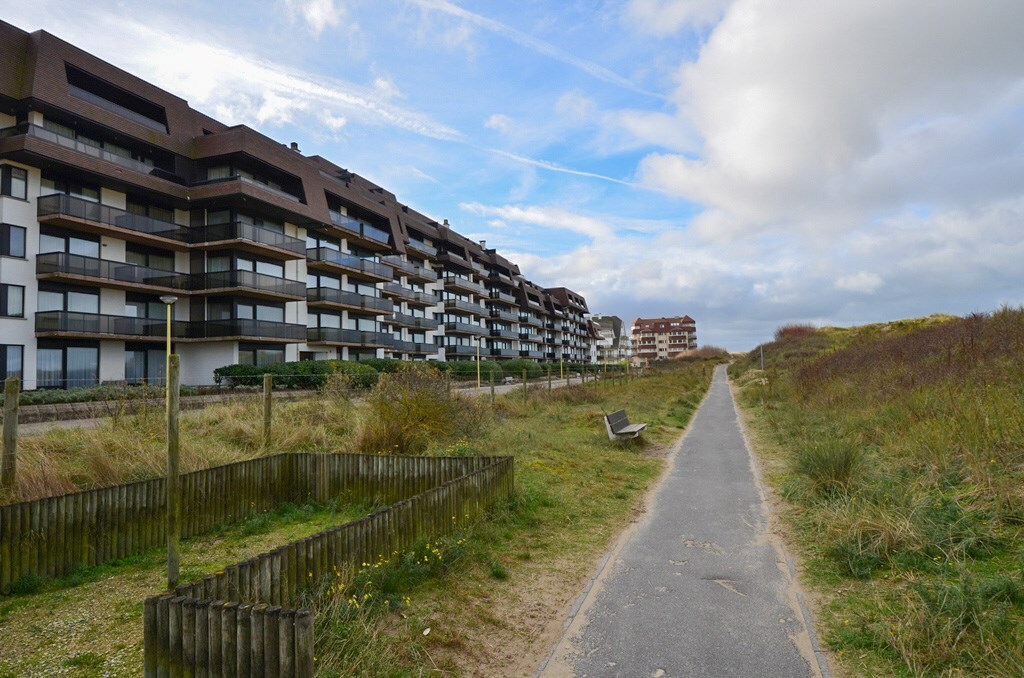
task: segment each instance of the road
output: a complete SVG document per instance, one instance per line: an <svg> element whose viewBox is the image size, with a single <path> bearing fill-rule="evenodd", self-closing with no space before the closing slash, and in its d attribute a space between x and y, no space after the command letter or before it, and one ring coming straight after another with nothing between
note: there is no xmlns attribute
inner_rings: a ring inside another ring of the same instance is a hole
<svg viewBox="0 0 1024 678"><path fill-rule="evenodd" d="M819 676L828 669L821 668L811 628L782 548L769 533L766 506L722 365L716 371L712 386L681 444L672 455L669 472L660 485L646 517L610 554L589 591L583 594L566 633L541 673L546 676L617 676L640 677L707 676Z"/></svg>

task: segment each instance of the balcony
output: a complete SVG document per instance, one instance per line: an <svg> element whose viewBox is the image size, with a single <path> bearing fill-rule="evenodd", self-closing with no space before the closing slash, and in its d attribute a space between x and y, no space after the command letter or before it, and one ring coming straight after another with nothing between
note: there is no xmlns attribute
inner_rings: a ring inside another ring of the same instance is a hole
<svg viewBox="0 0 1024 678"><path fill-rule="evenodd" d="M488 331L491 337L497 337L501 338L514 340L520 338L517 332L513 330L509 330L496 328L492 328Z"/></svg>
<svg viewBox="0 0 1024 678"><path fill-rule="evenodd" d="M464 277L447 275L443 278L444 288L447 290L458 291L485 296L487 295L487 291L484 286L469 279Z"/></svg>
<svg viewBox="0 0 1024 678"><path fill-rule="evenodd" d="M510 286L515 286L514 280L509 276L494 270L489 272L489 277L490 281L494 282L498 282L505 285Z"/></svg>
<svg viewBox="0 0 1024 678"><path fill-rule="evenodd" d="M289 301L306 300L306 285L302 282L255 272L234 270L190 274L187 288L194 292L205 294L226 294L237 293L246 296Z"/></svg>
<svg viewBox="0 0 1024 678"><path fill-rule="evenodd" d="M471 345L445 345L438 348L445 348L446 357L457 356L464 356L476 358L478 354L482 357L488 355L488 350L483 348L479 348L475 343Z"/></svg>
<svg viewBox="0 0 1024 678"><path fill-rule="evenodd" d="M187 323L186 337L193 340L211 339L232 340L236 339L269 342L294 343L304 341L306 337L306 325L250 319L218 320L192 321Z"/></svg>
<svg viewBox="0 0 1024 678"><path fill-rule="evenodd" d="M360 347L390 347L394 341L393 335L387 333L338 328L307 328L305 339L309 344L327 344Z"/></svg>
<svg viewBox="0 0 1024 678"><path fill-rule="evenodd" d="M412 297L407 297L405 298L408 304L420 307L427 307L436 305L440 300L440 296L438 292L415 291Z"/></svg>
<svg viewBox="0 0 1024 678"><path fill-rule="evenodd" d="M436 255L436 261L462 269L470 270L472 268L469 261L461 255L451 252L438 252Z"/></svg>
<svg viewBox="0 0 1024 678"><path fill-rule="evenodd" d="M406 243L407 247L407 253L411 256L417 256L424 259L436 257L438 253L437 248L420 241L409 238L411 239Z"/></svg>
<svg viewBox="0 0 1024 678"><path fill-rule="evenodd" d="M38 254L36 260L36 270L37 278L44 280L99 282L105 287L129 290L135 290L144 287L155 292L179 292L188 288L188 275L120 262L110 261L97 258L59 252Z"/></svg>
<svg viewBox="0 0 1024 678"><path fill-rule="evenodd" d="M520 332L517 337L522 341L540 342L543 341L543 337L541 334L529 332Z"/></svg>
<svg viewBox="0 0 1024 678"><path fill-rule="evenodd" d="M332 209L330 212L332 225L345 233L348 238L359 238L361 245L367 245L375 249L388 249L390 240L390 233L378 228L343 214Z"/></svg>
<svg viewBox="0 0 1024 678"><path fill-rule="evenodd" d="M519 318L518 314L491 307L489 310L490 317L505 320L511 322L518 322Z"/></svg>
<svg viewBox="0 0 1024 678"><path fill-rule="evenodd" d="M388 299L378 298L353 292L330 288L318 287L306 289L306 297L308 305L312 307L329 307L358 311L365 311L376 315L390 313L395 305Z"/></svg>
<svg viewBox="0 0 1024 678"><path fill-rule="evenodd" d="M111 235L127 241L160 246L178 250L187 250L187 230L180 225L130 213L120 209L62 194L54 194L37 198L37 217L40 224L49 224L78 231Z"/></svg>
<svg viewBox="0 0 1024 678"><path fill-rule="evenodd" d="M541 359L547 356L546 355L545 352L540 350L522 349L519 352L519 356L528 358Z"/></svg>
<svg viewBox="0 0 1024 678"><path fill-rule="evenodd" d="M287 201L298 204L304 204L304 202L299 196L249 177L237 174L194 182L191 187L195 188L237 182L239 185L239 192L244 193L243 187L251 187L256 189L257 193L262 192ZM201 198L205 196L197 196Z"/></svg>
<svg viewBox="0 0 1024 678"><path fill-rule="evenodd" d="M511 306L517 306L517 302L514 296L495 290L491 290L489 296L492 301L500 303L504 303Z"/></svg>
<svg viewBox="0 0 1024 678"><path fill-rule="evenodd" d="M417 342L395 340L391 348L392 352L397 353L415 354L418 355L435 354L439 351L437 346L429 343Z"/></svg>
<svg viewBox="0 0 1024 678"><path fill-rule="evenodd" d="M390 298L396 298L415 302L417 292L397 282L388 282L381 287L383 295Z"/></svg>
<svg viewBox="0 0 1024 678"><path fill-rule="evenodd" d="M166 329L166 319L152 319L102 314L65 311L44 311L35 313L35 332L37 336L48 337L52 336L129 339L147 339L158 341L165 337ZM172 330L175 336L181 336L187 323L175 322Z"/></svg>
<svg viewBox="0 0 1024 678"><path fill-rule="evenodd" d="M437 330L439 322L432 318L418 317L407 314L395 312L388 318L388 322L393 325L419 330Z"/></svg>
<svg viewBox="0 0 1024 678"><path fill-rule="evenodd" d="M507 358L517 358L521 355L519 349L501 348L492 348L488 350L492 357Z"/></svg>
<svg viewBox="0 0 1024 678"><path fill-rule="evenodd" d="M202 249L227 246L258 254L268 254L272 256L283 256L290 259L304 258L306 251L305 241L301 239L245 222L230 223L193 227L188 230L189 242Z"/></svg>
<svg viewBox="0 0 1024 678"><path fill-rule="evenodd" d="M481 326L462 322L447 322L443 324L444 333L449 334L467 334L483 336L487 333L487 330Z"/></svg>
<svg viewBox="0 0 1024 678"><path fill-rule="evenodd" d="M484 316L487 312L485 308L476 303L459 300L447 299L444 302L445 311L453 312L458 311L478 316Z"/></svg>
<svg viewBox="0 0 1024 678"><path fill-rule="evenodd" d="M533 316L527 315L520 315L518 321L522 324L530 325L538 328L542 328L543 324L541 320Z"/></svg>
<svg viewBox="0 0 1024 678"><path fill-rule="evenodd" d="M373 261L364 259L332 249L322 247L306 249L307 267L312 268L325 268L329 270L340 270L351 278L375 282L387 282L393 280L394 275L392 267Z"/></svg>
<svg viewBox="0 0 1024 678"><path fill-rule="evenodd" d="M438 277L436 272L427 269L411 262L406 261L395 255L383 257L382 260L384 263L391 266L406 276L410 282L432 282L436 281Z"/></svg>

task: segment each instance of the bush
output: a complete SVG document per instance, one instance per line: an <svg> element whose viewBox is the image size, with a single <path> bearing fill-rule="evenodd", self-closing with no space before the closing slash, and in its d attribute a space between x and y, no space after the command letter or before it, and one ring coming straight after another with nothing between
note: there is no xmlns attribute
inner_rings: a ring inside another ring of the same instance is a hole
<svg viewBox="0 0 1024 678"><path fill-rule="evenodd" d="M808 478L817 492L825 494L831 494L849 489L852 481L861 468L863 460L863 451L859 446L848 440L827 437L810 443L799 450L795 462L795 471Z"/></svg>
<svg viewBox="0 0 1024 678"><path fill-rule="evenodd" d="M140 399L160 399L164 397L165 389L163 385L141 384L136 385L118 384L102 384L94 386L65 389L43 389L31 391L23 391L18 399L21 405L36 405L107 401L120 401ZM204 390L200 387L181 386L181 395L186 396L201 394ZM4 401L4 396L0 392L0 407Z"/></svg>
<svg viewBox="0 0 1024 678"><path fill-rule="evenodd" d="M391 358L375 358L358 361L362 364L370 366L380 373L393 373L398 371L403 364L402 360Z"/></svg>
<svg viewBox="0 0 1024 678"><path fill-rule="evenodd" d="M323 387L329 374L344 374L352 377L351 386L358 388L370 388L376 381L378 373L370 364L340 360L312 360L308 361L285 362L262 366L237 364L221 367L214 370L215 383L227 385L230 389L245 386L262 386L264 374L272 374L274 388L319 389Z"/></svg>
<svg viewBox="0 0 1024 678"><path fill-rule="evenodd" d="M450 375L453 379L476 379L477 373L477 363L474 359L473 361L459 361L427 363L433 365L437 365L441 371L445 372ZM489 382L492 374L496 380L500 380L502 376L502 371L498 362L486 360L481 360L480 365L480 374L482 381Z"/></svg>
<svg viewBox="0 0 1024 678"><path fill-rule="evenodd" d="M479 430L484 412L476 400L468 399L450 391L447 381L436 369L416 363L409 363L397 372L381 375L379 383L367 399L366 414L357 436L357 447L365 452L404 454L418 454L424 452L431 443L449 438L469 437Z"/></svg>
<svg viewBox="0 0 1024 678"><path fill-rule="evenodd" d="M706 345L696 349L686 351L675 357L676 360L687 361L710 360L729 360L731 356L727 350L720 347L710 345Z"/></svg>
<svg viewBox="0 0 1024 678"><path fill-rule="evenodd" d="M500 363L501 370L504 376L511 376L521 378L525 369L528 378L532 379L540 377L546 373L543 367L535 361L526 359L513 359Z"/></svg>
<svg viewBox="0 0 1024 678"><path fill-rule="evenodd" d="M777 342L800 339L813 334L818 331L815 326L808 324L793 323L781 326L775 330L774 339Z"/></svg>

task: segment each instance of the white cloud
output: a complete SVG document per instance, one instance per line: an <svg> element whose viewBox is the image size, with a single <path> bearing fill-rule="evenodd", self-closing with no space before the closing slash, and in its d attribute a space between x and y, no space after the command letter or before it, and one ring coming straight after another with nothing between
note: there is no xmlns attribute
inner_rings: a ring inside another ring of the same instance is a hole
<svg viewBox="0 0 1024 678"><path fill-rule="evenodd" d="M313 34L318 36L328 27L337 28L345 21L348 25L348 29L352 30L354 26L348 19L345 7L334 0L283 0L284 6L292 19L300 18L306 23Z"/></svg>
<svg viewBox="0 0 1024 678"><path fill-rule="evenodd" d="M511 131L513 124L513 120L508 116L500 113L496 113L489 116L484 123L484 128L493 129L503 134L507 134Z"/></svg>
<svg viewBox="0 0 1024 678"><path fill-rule="evenodd" d="M508 205L504 206L490 206L474 202L466 202L459 205L460 209L480 216L495 217L505 221L520 222L550 228L568 231L592 238L611 238L614 228L602 220L553 207Z"/></svg>
<svg viewBox="0 0 1024 678"><path fill-rule="evenodd" d="M319 118L321 123L333 132L339 132L348 122L344 116L338 115L333 115L328 111L324 111Z"/></svg>
<svg viewBox="0 0 1024 678"><path fill-rule="evenodd" d="M373 84L374 90L382 97L386 99L404 98L404 95L395 83L390 78L381 76L374 79Z"/></svg>
<svg viewBox="0 0 1024 678"><path fill-rule="evenodd" d="M866 294L870 294L876 291L883 285L884 281L878 274L866 271L860 271L856 273L839 277L835 283L835 288L846 291Z"/></svg>
<svg viewBox="0 0 1024 678"><path fill-rule="evenodd" d="M625 8L625 17L628 23L640 31L658 36L665 36L673 34L688 26L702 26L712 23L722 15L730 0L630 0Z"/></svg>

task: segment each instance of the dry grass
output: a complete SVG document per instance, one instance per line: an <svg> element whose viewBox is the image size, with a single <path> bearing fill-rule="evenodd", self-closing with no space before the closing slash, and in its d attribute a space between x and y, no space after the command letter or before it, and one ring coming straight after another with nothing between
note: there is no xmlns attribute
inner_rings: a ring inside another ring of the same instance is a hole
<svg viewBox="0 0 1024 678"><path fill-rule="evenodd" d="M743 388L742 403L754 412L759 427L776 446L770 478L790 504L789 524L804 550L811 580L832 597L824 612L826 637L852 674L949 675L1019 675L1024 656L1024 602L1021 564L1024 544L1024 309L1003 309L992 314L925 319L842 330L825 328L765 345L767 375L755 370L760 358L756 351L730 369Z"/></svg>

